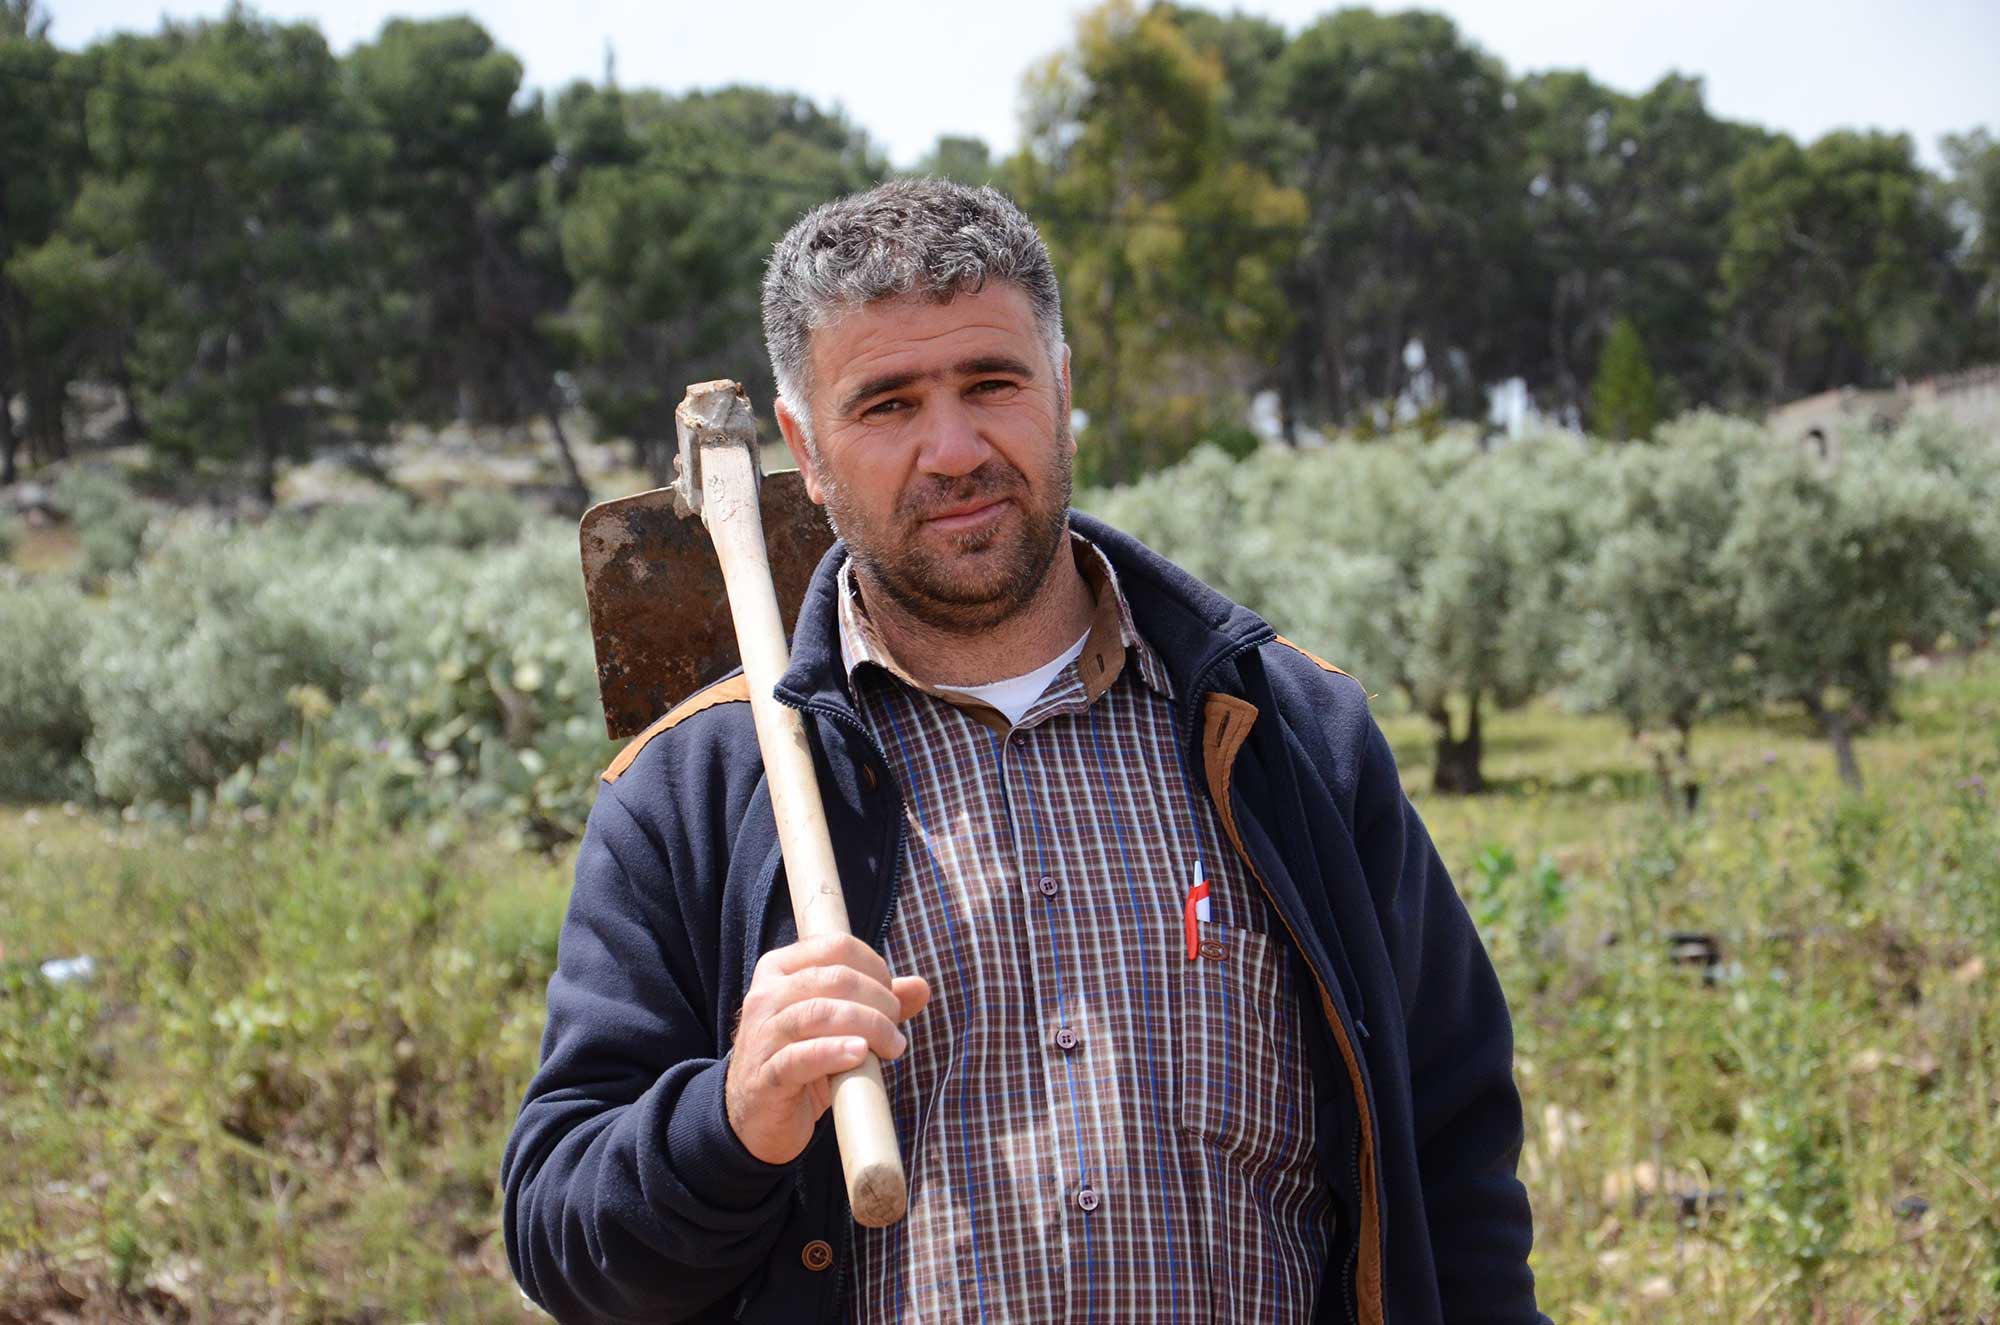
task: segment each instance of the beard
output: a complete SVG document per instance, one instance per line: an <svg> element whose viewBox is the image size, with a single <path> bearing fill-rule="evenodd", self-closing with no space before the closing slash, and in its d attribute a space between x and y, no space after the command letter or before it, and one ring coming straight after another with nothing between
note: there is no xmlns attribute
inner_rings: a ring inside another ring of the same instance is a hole
<svg viewBox="0 0 2000 1325"><path fill-rule="evenodd" d="M1073 478L1066 445L1069 429L1065 418L1059 421L1041 473L1031 477L996 455L970 473L955 477L921 476L904 491L882 525L859 512L846 490L822 468L822 479L829 523L846 545L859 573L918 622L942 632L967 634L993 627L1031 603L1065 545ZM990 526L943 537L948 547L941 556L934 547L941 535L923 529L924 521L942 511L969 503L1004 500L1011 503Z"/></svg>

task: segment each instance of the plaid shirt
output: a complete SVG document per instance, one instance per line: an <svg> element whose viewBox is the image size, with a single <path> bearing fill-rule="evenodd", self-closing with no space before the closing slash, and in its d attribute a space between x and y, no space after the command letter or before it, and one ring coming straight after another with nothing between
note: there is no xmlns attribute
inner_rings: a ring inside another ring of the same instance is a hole
<svg viewBox="0 0 2000 1325"><path fill-rule="evenodd" d="M852 1311L859 1321L1309 1321L1333 1233L1332 1201L1314 1162L1313 1096L1286 942L1272 932L1266 902L1183 765L1165 666L1136 631L1109 564L1087 539L1072 546L1097 606L1085 647L1014 726L978 700L922 686L896 665L869 624L847 563L839 591L843 665L904 798L906 824L884 953L894 971L928 978L933 1002L906 1027L911 1047L884 1071L911 1187L907 1218L886 1230L858 1229ZM1189 933L1183 907L1198 865L1210 883L1210 919Z"/></svg>

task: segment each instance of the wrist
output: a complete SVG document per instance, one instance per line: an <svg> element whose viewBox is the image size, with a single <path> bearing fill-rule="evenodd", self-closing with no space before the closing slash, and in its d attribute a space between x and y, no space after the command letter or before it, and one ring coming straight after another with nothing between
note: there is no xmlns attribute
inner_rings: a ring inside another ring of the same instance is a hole
<svg viewBox="0 0 2000 1325"><path fill-rule="evenodd" d="M666 1123L666 1145L677 1169L705 1200L721 1208L750 1209L768 1199L792 1170L792 1163L768 1163L750 1150L737 1132L728 1114L726 1082L730 1060L726 1057L710 1064L690 1082Z"/></svg>

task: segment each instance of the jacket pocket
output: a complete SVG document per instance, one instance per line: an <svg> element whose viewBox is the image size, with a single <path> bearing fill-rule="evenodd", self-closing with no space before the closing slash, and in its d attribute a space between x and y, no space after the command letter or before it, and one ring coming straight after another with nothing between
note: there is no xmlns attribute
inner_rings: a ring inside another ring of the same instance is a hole
<svg viewBox="0 0 2000 1325"><path fill-rule="evenodd" d="M1286 969L1287 950L1282 942L1253 931L1212 924L1203 925L1203 958L1182 963L1182 997L1179 1039L1182 1063L1181 1124L1248 1170L1309 1169L1313 1163L1313 1093L1294 999Z"/></svg>

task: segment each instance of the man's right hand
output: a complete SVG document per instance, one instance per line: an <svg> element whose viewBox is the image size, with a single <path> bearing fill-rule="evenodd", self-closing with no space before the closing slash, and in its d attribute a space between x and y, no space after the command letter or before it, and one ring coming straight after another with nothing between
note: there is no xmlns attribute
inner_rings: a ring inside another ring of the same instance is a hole
<svg viewBox="0 0 2000 1325"><path fill-rule="evenodd" d="M818 935L766 953L758 962L741 1010L725 1084L728 1122L751 1155L771 1165L791 1162L806 1148L820 1115L830 1106L832 1076L860 1066L869 1050L885 1061L900 1056L907 1043L898 1025L922 1010L931 995L926 980L913 976L892 978L884 958L852 935Z"/></svg>

